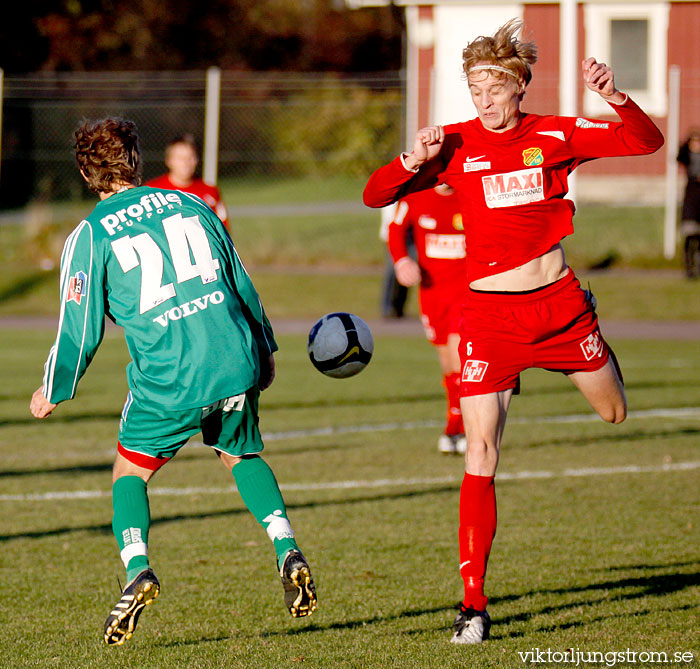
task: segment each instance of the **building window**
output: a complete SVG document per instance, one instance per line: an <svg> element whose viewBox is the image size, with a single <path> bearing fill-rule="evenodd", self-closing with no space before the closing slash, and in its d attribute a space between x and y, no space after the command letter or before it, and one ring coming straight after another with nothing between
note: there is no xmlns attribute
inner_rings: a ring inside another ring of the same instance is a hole
<svg viewBox="0 0 700 669"><path fill-rule="evenodd" d="M660 116L665 115L667 106L666 88L668 12L668 2L646 3L589 4L585 8L586 55L594 56L598 61L607 63L614 69L616 86L622 91L628 93L649 113ZM600 97L587 90L584 96L584 113L589 116L610 114L610 108Z"/></svg>
<svg viewBox="0 0 700 669"><path fill-rule="evenodd" d="M649 21L645 19L611 19L610 27L611 64L614 70L618 87L625 90L647 90L649 86L648 73L648 33Z"/></svg>

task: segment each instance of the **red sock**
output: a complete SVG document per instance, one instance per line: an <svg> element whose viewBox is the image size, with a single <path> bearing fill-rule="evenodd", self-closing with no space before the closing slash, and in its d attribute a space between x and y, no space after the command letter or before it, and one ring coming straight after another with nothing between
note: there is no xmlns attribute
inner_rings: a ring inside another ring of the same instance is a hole
<svg viewBox="0 0 700 669"><path fill-rule="evenodd" d="M449 435L464 434L464 429L461 412L459 392L460 388L460 373L452 373L443 376L443 384L446 390L447 402L447 415L445 433Z"/></svg>
<svg viewBox="0 0 700 669"><path fill-rule="evenodd" d="M484 594L484 583L487 564L497 522L494 476L478 476L465 473L460 493L460 525L459 529L460 573L464 582L464 606L481 611L485 610L488 600Z"/></svg>

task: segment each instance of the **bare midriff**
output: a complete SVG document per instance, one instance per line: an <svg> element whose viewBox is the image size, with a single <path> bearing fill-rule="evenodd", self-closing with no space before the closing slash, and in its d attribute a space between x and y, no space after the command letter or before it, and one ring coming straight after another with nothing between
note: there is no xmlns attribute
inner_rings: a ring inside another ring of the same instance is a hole
<svg viewBox="0 0 700 669"><path fill-rule="evenodd" d="M493 275L473 281L470 285L472 289L482 291L496 291L521 292L533 290L552 283L564 277L568 271L564 251L559 242L543 254L518 267Z"/></svg>

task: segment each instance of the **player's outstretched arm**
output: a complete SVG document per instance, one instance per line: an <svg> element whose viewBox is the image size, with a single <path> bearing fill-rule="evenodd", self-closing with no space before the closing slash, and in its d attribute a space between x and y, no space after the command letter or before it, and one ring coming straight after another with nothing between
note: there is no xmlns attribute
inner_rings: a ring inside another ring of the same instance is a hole
<svg viewBox="0 0 700 669"><path fill-rule="evenodd" d="M55 342L50 351L44 367L44 379L43 392L48 402L56 404L74 397L78 383L90 364L103 338L105 325L105 262L102 249L93 243L92 225L84 219L66 240L61 261L60 318Z"/></svg>
<svg viewBox="0 0 700 669"><path fill-rule="evenodd" d="M34 417L40 419L48 417L56 407L58 405L50 403L45 396L43 390L43 386L40 386L32 395L30 406L30 410Z"/></svg>
<svg viewBox="0 0 700 669"><path fill-rule="evenodd" d="M434 160L442 152L445 141L445 132L443 126L431 126L420 130L416 134L412 151L401 155L390 163L376 170L371 176L363 192L363 203L370 207L383 207L395 202L409 193L429 189L440 183L440 174L444 168L443 160Z"/></svg>
<svg viewBox="0 0 700 669"><path fill-rule="evenodd" d="M598 120L578 119L573 118L561 121L567 125L567 145L573 156L586 159L617 156L646 155L653 153L663 145L663 136L649 116L628 96L616 88L612 69L604 63L599 63L592 56L581 63L584 83L588 89L598 94L604 100L610 104L611 108L620 118L620 122L602 122Z"/></svg>
<svg viewBox="0 0 700 669"><path fill-rule="evenodd" d="M582 62L582 70L584 82L588 89L598 94L605 100L614 104L622 104L627 97L616 88L614 80L614 74L611 68L604 63L598 63L595 58L590 57Z"/></svg>

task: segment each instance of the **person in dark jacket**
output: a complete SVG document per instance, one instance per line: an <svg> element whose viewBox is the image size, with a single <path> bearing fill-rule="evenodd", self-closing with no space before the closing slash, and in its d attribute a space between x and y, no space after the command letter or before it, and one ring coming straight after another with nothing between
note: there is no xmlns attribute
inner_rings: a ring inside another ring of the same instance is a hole
<svg viewBox="0 0 700 669"><path fill-rule="evenodd" d="M680 231L684 249L684 260L686 275L690 278L700 277L700 128L695 128L690 131L687 140L680 146L677 158L678 163L684 166L687 174L687 181L682 206Z"/></svg>

